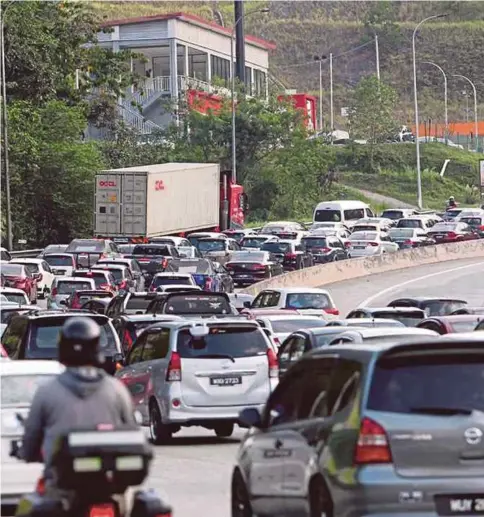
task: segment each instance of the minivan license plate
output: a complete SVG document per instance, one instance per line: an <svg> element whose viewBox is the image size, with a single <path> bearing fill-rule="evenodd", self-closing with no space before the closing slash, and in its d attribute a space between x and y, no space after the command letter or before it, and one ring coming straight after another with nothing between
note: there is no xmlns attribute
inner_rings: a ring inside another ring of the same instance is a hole
<svg viewBox="0 0 484 517"><path fill-rule="evenodd" d="M436 496L435 498L436 508L438 515L443 516L474 515L484 515L484 493L479 494L468 494L454 495Z"/></svg>
<svg viewBox="0 0 484 517"><path fill-rule="evenodd" d="M242 378L239 376L222 376L218 377L211 377L210 380L210 384L216 386L229 386L238 385L242 383Z"/></svg>

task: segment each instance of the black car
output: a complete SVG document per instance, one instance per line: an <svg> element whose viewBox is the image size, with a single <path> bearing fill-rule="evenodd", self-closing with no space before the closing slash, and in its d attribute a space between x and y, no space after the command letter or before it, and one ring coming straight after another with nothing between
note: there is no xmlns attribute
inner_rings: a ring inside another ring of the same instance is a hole
<svg viewBox="0 0 484 517"><path fill-rule="evenodd" d="M467 304L466 300L442 297L408 297L396 299L389 303L387 307L415 307L421 309L426 312L427 317L450 315L459 309L465 308Z"/></svg>
<svg viewBox="0 0 484 517"><path fill-rule="evenodd" d="M224 265L228 271L235 285L241 286L250 284L282 274L283 270L282 264L273 257L269 252L259 251L240 251L233 254L231 260Z"/></svg>
<svg viewBox="0 0 484 517"><path fill-rule="evenodd" d="M143 292L129 293L129 292L121 295L119 294L112 299L106 309L106 315L111 318L114 318L122 314L144 314L150 303L156 296L157 293L153 292Z"/></svg>
<svg viewBox="0 0 484 517"><path fill-rule="evenodd" d="M345 246L341 240L335 236L329 235L324 235L318 236L308 236L303 238L301 242L302 245L305 250L311 253L314 259L314 263L324 263L342 260L349 258L348 252Z"/></svg>
<svg viewBox="0 0 484 517"><path fill-rule="evenodd" d="M103 367L109 374L114 374L116 370L116 363L119 359L121 352L119 340L109 319L105 316L86 311L31 310L31 311L14 317L9 322L2 337L2 343L10 358L17 360L36 359L49 360L57 360L58 356L57 344L60 331L66 320L72 317L86 317L92 319L101 326L101 350L106 359Z"/></svg>
<svg viewBox="0 0 484 517"><path fill-rule="evenodd" d="M144 275L146 281L145 285L149 285L151 282L153 277L156 273L165 271L171 259L180 257L178 250L175 246L164 244L139 244L132 250L132 258L136 259Z"/></svg>
<svg viewBox="0 0 484 517"><path fill-rule="evenodd" d="M267 242L261 247L261 251L266 251L272 254L282 265L285 271L297 270L313 266L314 264L314 258L312 254L306 250L305 250L303 246L295 241L284 240L280 240L276 242Z"/></svg>
<svg viewBox="0 0 484 517"><path fill-rule="evenodd" d="M391 306L387 307L382 307L378 308L374 307L360 307L351 311L346 317L346 319L361 318L368 319L366 318L389 319L398 321L409 327L414 327L421 321L426 318L426 312L419 308L414 306L398 306L396 307Z"/></svg>

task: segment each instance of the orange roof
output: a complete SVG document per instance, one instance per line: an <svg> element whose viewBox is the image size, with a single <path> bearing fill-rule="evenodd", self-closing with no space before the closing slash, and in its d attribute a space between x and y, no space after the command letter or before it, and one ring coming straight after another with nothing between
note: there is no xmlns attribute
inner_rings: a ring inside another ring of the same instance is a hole
<svg viewBox="0 0 484 517"><path fill-rule="evenodd" d="M189 13L177 12L178 13L163 14L129 18L108 21L101 24L101 27L108 27L131 24L143 23L151 21L159 21L177 19L190 23L230 36L232 35L232 29L224 27L216 23L207 20L203 18ZM251 35L247 35L245 38L247 42L266 49L269 50L274 50L277 46L273 43Z"/></svg>

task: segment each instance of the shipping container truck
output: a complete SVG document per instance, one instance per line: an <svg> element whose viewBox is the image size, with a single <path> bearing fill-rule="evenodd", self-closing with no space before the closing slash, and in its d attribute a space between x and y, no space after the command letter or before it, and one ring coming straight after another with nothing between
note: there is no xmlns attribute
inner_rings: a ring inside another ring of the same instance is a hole
<svg viewBox="0 0 484 517"><path fill-rule="evenodd" d="M229 172L221 172L219 164L185 163L166 163L100 171L95 177L94 232L96 238L107 238L119 242L146 242L149 238L164 235L182 235L195 231L220 231L230 228L242 228L244 223L244 213L248 203L242 186L231 182Z"/></svg>

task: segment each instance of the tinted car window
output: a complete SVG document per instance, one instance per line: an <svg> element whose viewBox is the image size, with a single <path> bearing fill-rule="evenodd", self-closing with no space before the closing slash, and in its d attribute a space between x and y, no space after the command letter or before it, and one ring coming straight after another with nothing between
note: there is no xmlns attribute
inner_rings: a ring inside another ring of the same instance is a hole
<svg viewBox="0 0 484 517"><path fill-rule="evenodd" d="M299 309L324 309L330 306L330 302L328 296L323 293L297 293L293 294L288 294L286 300L286 308Z"/></svg>
<svg viewBox="0 0 484 517"><path fill-rule="evenodd" d="M393 312L377 311L372 312L372 317L377 318L387 319L391 319L399 321L406 326L414 326L418 324L423 318L420 310L415 312L407 311L404 313Z"/></svg>
<svg viewBox="0 0 484 517"><path fill-rule="evenodd" d="M71 294L77 291L84 290L88 290L92 288L91 283L85 282L59 281L57 284L57 290L58 294Z"/></svg>
<svg viewBox="0 0 484 517"><path fill-rule="evenodd" d="M131 296L130 297L127 302L126 306L126 310L146 310L148 306L154 298L153 297Z"/></svg>
<svg viewBox="0 0 484 517"><path fill-rule="evenodd" d="M422 304L422 308L427 312L428 316L439 316L448 315L457 310L463 308L467 305L465 302L453 301L430 301Z"/></svg>
<svg viewBox="0 0 484 517"><path fill-rule="evenodd" d="M225 249L225 241L216 239L218 240L200 240L198 243L198 248L200 252L220 251L224 251Z"/></svg>
<svg viewBox="0 0 484 517"><path fill-rule="evenodd" d="M328 247L328 243L326 238L302 238L302 243L305 247L309 248L313 247L318 248L324 248Z"/></svg>
<svg viewBox="0 0 484 517"><path fill-rule="evenodd" d="M400 210L386 210L382 213L381 217L393 220L398 220L402 218L403 218L404 213Z"/></svg>
<svg viewBox="0 0 484 517"><path fill-rule="evenodd" d="M206 260L184 260L182 261L174 259L168 265L166 269L167 272L175 272L195 274L203 274L207 275L212 273L212 269L210 261Z"/></svg>
<svg viewBox="0 0 484 517"><path fill-rule="evenodd" d="M57 344L60 331L66 319L57 318L53 320L38 321L32 328L28 345L24 356L29 359L48 359L57 357ZM117 353L115 337L109 325L106 321L101 327L101 335L100 346L104 354Z"/></svg>
<svg viewBox="0 0 484 517"><path fill-rule="evenodd" d="M256 238L258 237L249 237L247 238L242 239L241 244L242 247L253 248L260 248L262 244L266 241L265 237Z"/></svg>
<svg viewBox="0 0 484 517"><path fill-rule="evenodd" d="M310 320L308 319L301 319L279 320L271 322L273 331L276 333L291 333L300 329L307 328L313 328L326 326L327 322L324 320L315 318Z"/></svg>
<svg viewBox="0 0 484 517"><path fill-rule="evenodd" d="M193 338L188 330L183 330L179 332L177 340L177 351L182 358L210 358L229 355L234 358L246 357L264 355L267 353L267 344L260 329L252 327L241 327L232 326L230 327L211 327L208 335L201 338Z"/></svg>
<svg viewBox="0 0 484 517"><path fill-rule="evenodd" d="M341 220L341 214L340 210L317 210L314 217L314 221L319 222L330 222L328 221L336 222L340 222Z"/></svg>
<svg viewBox="0 0 484 517"><path fill-rule="evenodd" d="M271 253L285 253L291 250L291 245L288 243L279 243L276 242L272 243L264 243L260 249L263 251L267 251Z"/></svg>
<svg viewBox="0 0 484 517"><path fill-rule="evenodd" d="M1 402L2 406L7 405L15 405L13 406L27 405L31 404L32 400L37 389L44 383L55 378L55 375L41 374L25 375L3 375L1 378Z"/></svg>
<svg viewBox="0 0 484 517"><path fill-rule="evenodd" d="M85 239L87 240L75 240L70 243L65 251L68 253L75 252L73 253L92 252L103 252L105 248L104 241L96 240L91 240Z"/></svg>
<svg viewBox="0 0 484 517"><path fill-rule="evenodd" d="M92 278L94 281L96 288L98 288L102 285L107 283L107 280L105 274L100 272L99 273L92 271L88 271L90 272L79 272L75 273L75 276Z"/></svg>
<svg viewBox="0 0 484 517"><path fill-rule="evenodd" d="M484 355L467 357L456 354L450 354L446 356L430 356L413 357L402 360L382 360L377 364L373 377L368 402L368 409L379 411L402 413L425 413L425 407L432 413L431 409L459 408L484 411L484 392L483 388L484 370Z"/></svg>
<svg viewBox="0 0 484 517"><path fill-rule="evenodd" d="M180 294L171 296L166 302L165 311L163 312L170 314L230 314L231 312L230 304L224 297L213 295L196 296Z"/></svg>
<svg viewBox="0 0 484 517"><path fill-rule="evenodd" d="M132 250L132 255L141 255L145 256L149 255L162 256L170 256L170 249L166 246L148 246L142 245L144 246L137 246Z"/></svg>
<svg viewBox="0 0 484 517"><path fill-rule="evenodd" d="M47 263L51 266L73 266L73 260L71 257L61 256L46 255L44 258Z"/></svg>
<svg viewBox="0 0 484 517"><path fill-rule="evenodd" d="M155 277L152 282L152 286L156 287L160 286L173 285L193 285L189 278L185 277L169 277L163 276L161 277Z"/></svg>

